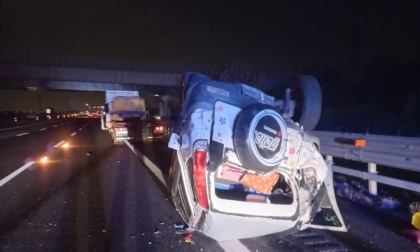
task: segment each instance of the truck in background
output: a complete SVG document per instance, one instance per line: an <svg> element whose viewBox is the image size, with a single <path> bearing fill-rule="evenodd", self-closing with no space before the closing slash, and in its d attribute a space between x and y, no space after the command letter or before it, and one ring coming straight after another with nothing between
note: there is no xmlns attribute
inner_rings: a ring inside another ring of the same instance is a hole
<svg viewBox="0 0 420 252"><path fill-rule="evenodd" d="M142 122L150 117L148 110L147 112L144 98L140 97L138 91L114 90L107 90L105 96L105 112L103 115L101 120L102 124L102 129L109 131L115 144L123 143L126 140L142 140Z"/></svg>

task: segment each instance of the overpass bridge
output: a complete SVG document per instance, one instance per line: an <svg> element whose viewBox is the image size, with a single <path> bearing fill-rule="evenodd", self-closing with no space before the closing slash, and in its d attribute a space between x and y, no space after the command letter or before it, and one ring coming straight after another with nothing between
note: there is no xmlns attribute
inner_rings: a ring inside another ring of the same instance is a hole
<svg viewBox="0 0 420 252"><path fill-rule="evenodd" d="M0 66L0 88L33 88L62 90L85 91L127 90L137 90L162 94L163 92L167 92L168 88L175 88L179 86L182 73L168 73L133 71L108 70L96 69L71 68L48 66L24 65L10 65L4 64Z"/></svg>
<svg viewBox="0 0 420 252"><path fill-rule="evenodd" d="M170 107L171 100L169 98L169 93L177 93L181 83L182 71L177 72L171 71L151 71L152 67L143 66L139 68L137 67L126 70L120 70L114 67L111 69L103 64L93 64L87 65L78 59L70 64L62 64L63 60L56 62L42 62L46 59L43 55L38 55L35 60L16 60L16 57L8 58L0 53L0 89L26 89L32 91L40 90L104 92L107 90L137 90L146 100L151 99L149 103L156 104L156 99L159 104L154 106L158 106L160 116L168 114L164 108Z"/></svg>

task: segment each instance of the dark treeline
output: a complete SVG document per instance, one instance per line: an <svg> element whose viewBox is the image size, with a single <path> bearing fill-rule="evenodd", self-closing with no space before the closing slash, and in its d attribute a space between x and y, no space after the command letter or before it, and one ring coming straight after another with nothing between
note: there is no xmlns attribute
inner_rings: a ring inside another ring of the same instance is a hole
<svg viewBox="0 0 420 252"><path fill-rule="evenodd" d="M400 62L389 56L385 56L361 67L350 67L346 69L329 66L308 68L302 73L316 76L321 86L323 98L323 109L319 123L315 130L333 131L389 135L412 136L420 136L420 58L407 62ZM228 82L243 82L261 89L267 93L281 99L284 92L284 84L291 82L277 77L273 79L273 84L268 89L264 89L259 82L263 79L261 73L245 61L233 60L222 66L210 68L203 72L217 80Z"/></svg>
<svg viewBox="0 0 420 252"><path fill-rule="evenodd" d="M306 73L314 75L319 81L323 94L323 111L317 129L320 130L390 135L413 136L420 136L420 59L402 63L390 58L384 58L375 61L366 66L361 74L352 76L351 73L345 75L337 69L328 66L307 70Z"/></svg>

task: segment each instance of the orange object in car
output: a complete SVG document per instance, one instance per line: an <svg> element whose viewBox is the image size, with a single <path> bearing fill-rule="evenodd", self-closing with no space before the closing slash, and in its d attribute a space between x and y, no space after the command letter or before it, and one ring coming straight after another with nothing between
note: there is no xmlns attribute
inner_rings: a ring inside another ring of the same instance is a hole
<svg viewBox="0 0 420 252"><path fill-rule="evenodd" d="M267 179L262 176L254 174L247 174L242 178L241 183L255 190L260 193L266 194L270 194L273 187L276 184L280 177L280 175L276 173L272 173Z"/></svg>

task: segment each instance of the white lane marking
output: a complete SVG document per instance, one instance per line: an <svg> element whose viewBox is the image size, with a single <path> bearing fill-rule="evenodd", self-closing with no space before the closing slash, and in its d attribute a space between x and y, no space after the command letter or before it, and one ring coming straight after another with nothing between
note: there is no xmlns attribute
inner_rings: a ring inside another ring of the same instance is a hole
<svg viewBox="0 0 420 252"><path fill-rule="evenodd" d="M53 125L53 127L58 127L58 125Z"/></svg>
<svg viewBox="0 0 420 252"><path fill-rule="evenodd" d="M18 169L6 177L1 180L0 181L0 187L2 186L12 179L20 173L22 172L36 162L32 161L31 161Z"/></svg>
<svg viewBox="0 0 420 252"><path fill-rule="evenodd" d="M134 147L129 141L125 140L126 145L133 151L135 155L139 157L149 169L158 179L166 188L167 186L162 173L160 169L149 159Z"/></svg>
<svg viewBox="0 0 420 252"><path fill-rule="evenodd" d="M70 135L73 136L77 134L77 132L75 132Z"/></svg>
<svg viewBox="0 0 420 252"><path fill-rule="evenodd" d="M21 136L29 134L29 132L25 132L27 133L24 133L16 135L17 136Z"/></svg>
<svg viewBox="0 0 420 252"><path fill-rule="evenodd" d="M58 147L66 141L63 140L61 141L54 146L54 147Z"/></svg>
<svg viewBox="0 0 420 252"><path fill-rule="evenodd" d="M40 129L40 131L43 131L47 129L48 128L44 128Z"/></svg>
<svg viewBox="0 0 420 252"><path fill-rule="evenodd" d="M79 131L83 130L81 129L83 128L79 128Z"/></svg>
<svg viewBox="0 0 420 252"><path fill-rule="evenodd" d="M246 247L238 240L229 240L231 241L226 241L218 242L220 246L225 250L223 251L231 252L229 251L242 252L250 252L250 250Z"/></svg>

